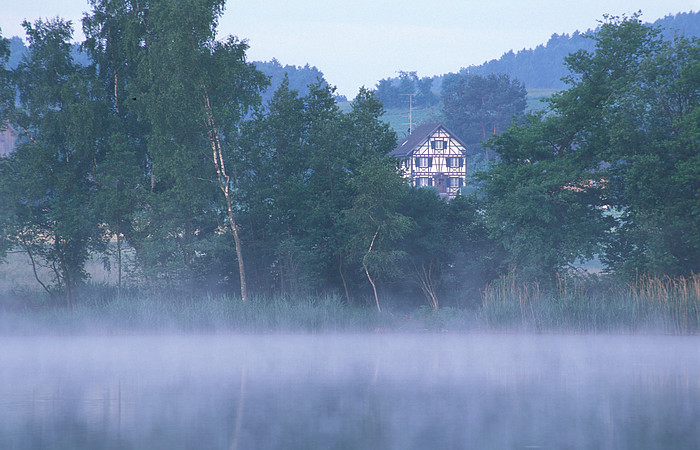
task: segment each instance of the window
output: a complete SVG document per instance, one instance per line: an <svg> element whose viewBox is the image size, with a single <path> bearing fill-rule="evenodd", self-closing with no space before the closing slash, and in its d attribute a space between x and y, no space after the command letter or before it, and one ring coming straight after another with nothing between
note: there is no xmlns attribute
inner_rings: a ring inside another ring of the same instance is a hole
<svg viewBox="0 0 700 450"><path fill-rule="evenodd" d="M433 184L433 179L430 177L419 177L415 179L415 182L416 186L421 187L425 187L434 185Z"/></svg>
<svg viewBox="0 0 700 450"><path fill-rule="evenodd" d="M436 150L442 150L446 148L446 141L442 140L435 140L431 141L431 149Z"/></svg>
<svg viewBox="0 0 700 450"><path fill-rule="evenodd" d="M432 165L432 158L426 157L416 157L415 160L416 167L423 168L431 167Z"/></svg>
<svg viewBox="0 0 700 450"><path fill-rule="evenodd" d="M463 159L459 157L449 157L447 158L446 159L446 163L447 167L451 168L462 167L463 163Z"/></svg>
<svg viewBox="0 0 700 450"><path fill-rule="evenodd" d="M452 188L458 188L462 186L463 182L462 178L458 177L451 177L449 178L448 179L448 186Z"/></svg>

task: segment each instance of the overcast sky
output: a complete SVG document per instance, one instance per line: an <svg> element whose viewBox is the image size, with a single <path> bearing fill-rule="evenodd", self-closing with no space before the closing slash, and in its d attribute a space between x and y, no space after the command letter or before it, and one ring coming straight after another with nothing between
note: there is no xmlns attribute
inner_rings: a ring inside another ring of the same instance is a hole
<svg viewBox="0 0 700 450"><path fill-rule="evenodd" d="M277 59L283 64L303 65L307 63L320 69L331 84L337 86L340 93L353 98L361 85L373 88L379 79L395 76L399 70L416 71L420 77L453 72L467 66L498 58L511 49L516 51L546 43L550 36L595 28L605 14L622 15L641 10L644 22L651 22L665 15L700 10L700 0L583 0L574 2L566 0L402 0L286 0L236 1L230 0L219 27L220 36L232 34L249 41L248 57L250 61ZM3 37L24 36L20 23L24 20L59 16L72 20L78 31L80 18L88 8L87 0L0 0L0 25ZM76 33L76 39L82 39L82 33Z"/></svg>

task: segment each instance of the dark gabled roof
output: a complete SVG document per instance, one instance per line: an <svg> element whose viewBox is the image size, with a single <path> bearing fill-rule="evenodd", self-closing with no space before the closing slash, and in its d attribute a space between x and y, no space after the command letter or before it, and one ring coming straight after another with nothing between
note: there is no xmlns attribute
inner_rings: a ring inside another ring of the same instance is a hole
<svg viewBox="0 0 700 450"><path fill-rule="evenodd" d="M440 128L442 128L455 140L466 149L466 145L452 132L444 125L438 121L421 125L402 141L398 145L389 155L398 158L406 157L412 152L424 144L430 136Z"/></svg>

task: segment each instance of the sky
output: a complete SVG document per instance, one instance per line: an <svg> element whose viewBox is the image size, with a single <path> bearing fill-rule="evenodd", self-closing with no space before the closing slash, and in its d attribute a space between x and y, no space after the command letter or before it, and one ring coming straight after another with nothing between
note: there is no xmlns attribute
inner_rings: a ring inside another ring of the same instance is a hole
<svg viewBox="0 0 700 450"><path fill-rule="evenodd" d="M373 89L381 78L396 77L399 71L416 71L420 77L455 72L461 68L498 58L510 50L516 51L546 43L552 35L594 29L605 14L628 16L641 9L644 22L651 22L666 15L700 10L700 0L582 0L574 2L563 0L402 0L263 0L258 2L229 0L219 24L219 38L231 35L247 40L250 47L247 56L250 61L268 61L275 58L282 64L315 66L324 73L326 80L349 98L354 97L361 85ZM83 13L90 9L86 0L1 0L0 5L0 28L4 37L24 36L21 21L59 16L73 21L77 28L76 39L82 40L79 23Z"/></svg>

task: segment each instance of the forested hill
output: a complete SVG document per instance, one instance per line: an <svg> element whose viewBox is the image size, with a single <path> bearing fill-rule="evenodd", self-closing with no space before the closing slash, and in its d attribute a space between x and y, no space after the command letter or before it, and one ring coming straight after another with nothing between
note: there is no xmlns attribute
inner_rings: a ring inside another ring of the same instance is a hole
<svg viewBox="0 0 700 450"><path fill-rule="evenodd" d="M588 30L584 32L576 31L571 34L553 34L547 43L539 45L533 49L511 50L503 54L500 58L463 68L459 71L483 76L493 73L506 73L522 82L529 89L561 89L565 87L561 79L568 73L562 62L566 56L580 49L593 50L594 41L589 38L596 31ZM270 78L270 86L263 95L263 100L268 100L279 85L286 74L289 79L289 87L304 95L308 92L307 86L323 77L323 72L314 66L283 65L274 58L267 62L254 62L256 67ZM689 37L700 37L700 12L687 12L667 16L654 22L653 25L661 29L665 38L670 40L677 35ZM391 77L378 81L378 95L386 107L404 106L399 101L402 81L406 84L406 76L416 72L405 72L403 77ZM26 50L24 43L19 37L12 37L10 45L11 55L7 65L12 68L16 67ZM426 91L440 92L444 74L420 79ZM89 59L74 46L73 54L77 61L86 64ZM409 83L411 92L415 89L413 83ZM435 100L430 96L426 103L431 103Z"/></svg>
<svg viewBox="0 0 700 450"><path fill-rule="evenodd" d="M500 58L485 62L480 65L474 65L462 68L459 72L483 76L500 73L508 74L511 79L516 79L523 83L527 89L560 90L566 87L561 79L569 73L564 65L564 57L581 49L592 51L594 47L594 40L590 38L596 33L592 29L584 32L576 31L572 34L553 34L547 43L539 45L533 49L525 49L515 52L511 50L503 54ZM401 72L399 76L382 79L377 83L376 92L386 108L405 107L401 94L415 93L418 106L430 106L430 97L425 97L428 101L422 103L420 92L429 92L438 93L442 91L442 82L447 74L420 78L416 72ZM665 17L654 22L653 25L661 29L665 39L671 40L675 36L700 37L700 12L687 12Z"/></svg>
<svg viewBox="0 0 700 450"><path fill-rule="evenodd" d="M274 58L268 62L253 62L257 69L269 77L270 85L263 94L263 99L264 103L271 99L274 93L280 85L286 75L289 81L289 88L298 91L301 96L306 95L309 91L309 85L318 81L319 79L324 80L324 73L314 66L309 66L308 62L305 66L283 65ZM343 96L337 100L347 100Z"/></svg>
<svg viewBox="0 0 700 450"><path fill-rule="evenodd" d="M308 94L308 85L314 83L319 79L324 79L324 73L314 66L304 65L306 66L283 65L274 58L270 61L264 62L253 62L257 69L269 77L270 82L270 86L263 94L263 100L265 103L272 98L273 93L280 85L286 74L289 80L289 85L290 89L297 90L301 96ZM21 38L15 36L10 39L10 57L7 66L15 69L28 49ZM85 65L89 64L89 59L86 53L80 51L78 44L73 46L72 53L75 60L81 64Z"/></svg>
<svg viewBox="0 0 700 450"><path fill-rule="evenodd" d="M560 79L568 74L563 64L564 58L569 54L581 49L593 51L594 42L589 36L596 31L588 30L584 32L577 31L572 34L553 34L546 44L540 45L533 49L523 49L517 52L510 51L502 55L499 59L486 62L478 66L470 66L461 70L478 75L487 75L491 73L506 73L524 83L528 89L562 89L566 86ZM659 27L666 39L671 40L675 36L700 37L700 12L688 12L665 17L654 22L653 25ZM439 86L440 80L436 80L435 85Z"/></svg>
<svg viewBox="0 0 700 450"><path fill-rule="evenodd" d="M420 77L416 71L401 71L398 76L379 80L374 92L390 112L400 109L402 114L400 119L392 120L392 126L396 129L402 128L405 121L403 114L406 108L404 94L415 94L413 106L426 110L439 102L443 81L451 77L470 74L484 77L493 74L506 74L512 79L522 82L532 96L535 91L546 92L548 96L552 91L564 89L566 85L560 80L569 73L564 64L564 59L570 54L580 50L593 51L595 43L594 37L596 32L591 29L584 32L576 31L572 34L553 34L546 44L542 44L533 49L525 49L515 52L511 50L504 54L499 59L489 61L477 66L463 67L457 74L451 73L441 75ZM664 39L671 40L675 36L700 37L700 13L688 12L665 17L656 21L652 25L661 29Z"/></svg>

